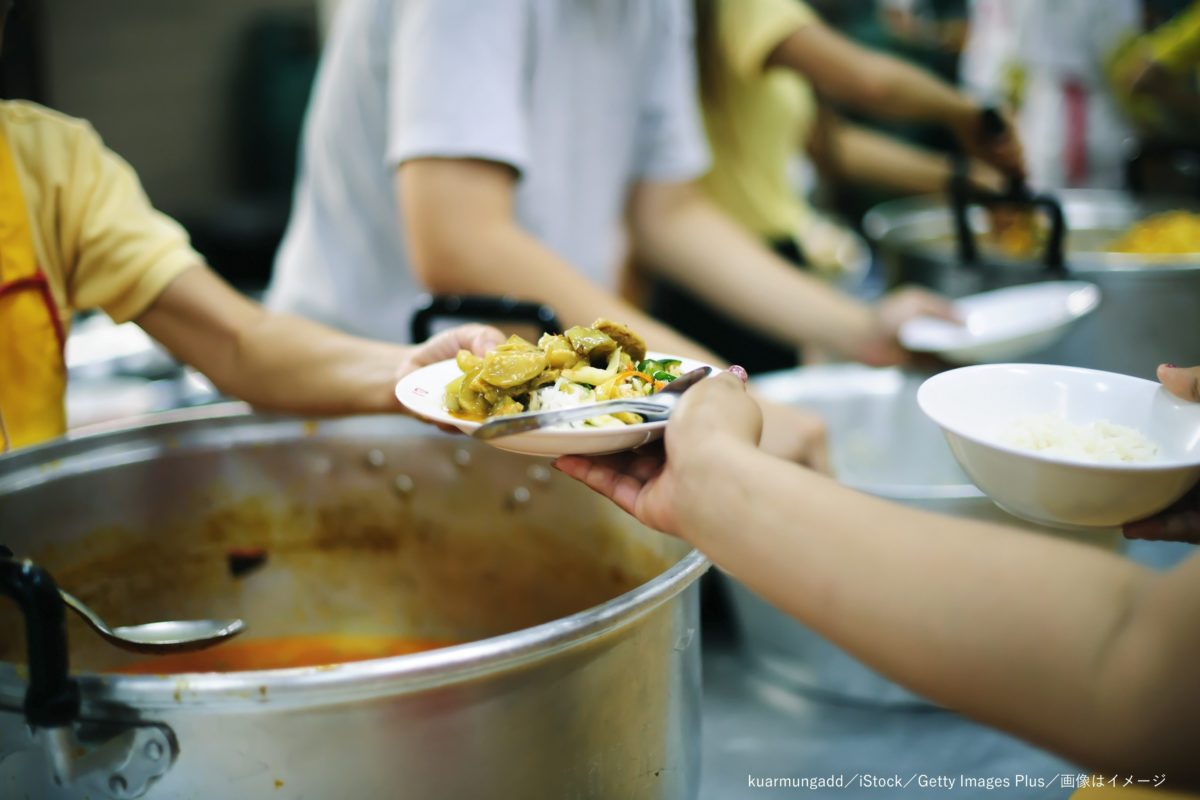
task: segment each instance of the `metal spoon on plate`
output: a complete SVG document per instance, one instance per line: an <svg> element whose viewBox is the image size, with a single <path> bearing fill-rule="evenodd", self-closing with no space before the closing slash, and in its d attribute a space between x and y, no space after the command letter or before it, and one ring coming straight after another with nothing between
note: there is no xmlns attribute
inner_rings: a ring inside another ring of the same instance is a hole
<svg viewBox="0 0 1200 800"><path fill-rule="evenodd" d="M657 393L641 398L628 398L606 401L557 410L528 412L503 416L484 423L471 434L474 438L485 440L508 436L574 421L584 420L603 415L621 412L629 412L641 415L648 421L662 420L668 417L683 392L712 372L710 367L704 366L690 371L673 381Z"/></svg>

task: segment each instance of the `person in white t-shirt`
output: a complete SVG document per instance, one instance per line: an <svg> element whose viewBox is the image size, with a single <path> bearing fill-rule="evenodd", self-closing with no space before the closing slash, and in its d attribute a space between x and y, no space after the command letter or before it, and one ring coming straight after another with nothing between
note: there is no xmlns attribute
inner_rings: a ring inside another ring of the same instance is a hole
<svg viewBox="0 0 1200 800"><path fill-rule="evenodd" d="M630 247L642 262L765 333L786 342L818 344L868 364L900 363L906 356L894 339L899 323L920 313L948 314L939 298L916 291L898 293L872 309L792 269L716 210L692 183L709 165L695 90L690 2L675 0L345 0L335 18L308 112L294 212L277 260L267 303L363 334L404 342L412 306L421 292L504 295L548 303L566 324L586 324L601 316L621 320L643 333L653 349L717 361L713 355L618 298L616 280Z"/></svg>

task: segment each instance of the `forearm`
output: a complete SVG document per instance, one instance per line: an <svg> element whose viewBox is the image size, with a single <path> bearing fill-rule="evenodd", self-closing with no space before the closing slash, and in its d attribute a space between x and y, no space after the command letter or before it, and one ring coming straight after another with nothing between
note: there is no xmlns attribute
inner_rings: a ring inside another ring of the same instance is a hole
<svg viewBox="0 0 1200 800"><path fill-rule="evenodd" d="M482 230L477 230L472 240L455 252L430 255L430 262L438 264L435 277L433 269L425 273L437 282L429 288L438 292L507 295L543 302L552 307L565 325L590 325L598 316L624 322L640 333L653 350L695 358L713 364L721 363L715 355L579 274L575 269L518 227L507 222L501 222Z"/></svg>
<svg viewBox="0 0 1200 800"><path fill-rule="evenodd" d="M664 276L684 286L740 322L764 334L786 342L818 344L851 356L874 334L874 317L870 308L784 262L704 199L697 190L687 187L680 198L640 212L648 221L634 225L634 243L639 260Z"/></svg>
<svg viewBox="0 0 1200 800"><path fill-rule="evenodd" d="M832 132L827 155L823 160L837 177L851 183L889 189L911 194L931 194L945 191L952 173L950 164L946 157L865 128L841 122ZM978 187L1000 192L1004 187L1003 179L999 172L981 163L976 162L971 165L971 179Z"/></svg>
<svg viewBox="0 0 1200 800"><path fill-rule="evenodd" d="M222 391L261 408L304 414L339 414L399 411L393 388L412 348L359 339L301 318L268 312L236 292L200 265L180 276L136 322L181 360L196 367Z"/></svg>
<svg viewBox="0 0 1200 800"><path fill-rule="evenodd" d="M686 537L719 565L769 601L882 672L935 701L1040 744L1091 767L1163 772L1196 783L1197 775L1189 744L1196 735L1195 636L1166 635L1156 622L1172 614L1156 585L1161 579L1111 554L1031 533L931 514L859 495L827 479L768 457L743 443L713 440L690 453L679 483L689 491L680 503Z"/></svg>
<svg viewBox="0 0 1200 800"><path fill-rule="evenodd" d="M897 58L857 45L819 22L805 26L782 41L768 57L766 65L792 68L806 76L819 92L848 105L877 116L901 120L920 120L945 124L957 130L971 123L978 112L977 105L967 96L931 73Z"/></svg>

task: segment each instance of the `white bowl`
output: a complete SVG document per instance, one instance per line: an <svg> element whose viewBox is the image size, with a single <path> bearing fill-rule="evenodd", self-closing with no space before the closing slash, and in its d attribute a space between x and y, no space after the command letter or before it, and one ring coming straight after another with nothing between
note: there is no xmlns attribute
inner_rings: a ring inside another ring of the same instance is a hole
<svg viewBox="0 0 1200 800"><path fill-rule="evenodd" d="M961 326L936 318L920 317L903 324L899 332L899 340L904 347L913 352L930 352L953 364L990 363L1024 358L1054 343L1064 335L1071 325L1097 308L1100 302L1100 290L1095 284L1078 281L1054 281L1017 286L977 294L954 301L954 308L963 322Z"/></svg>
<svg viewBox="0 0 1200 800"><path fill-rule="evenodd" d="M1157 383L1115 373L1051 365L1005 364L959 368L932 377L921 386L917 398L921 408L942 430L954 456L973 482L999 506L1013 515L1044 525L1069 528L1112 528L1153 514L1169 506L1200 480L1200 405L1176 399ZM1018 418L1051 413L1077 425L1103 420L1135 429L1158 445L1156 457L1147 462L1095 462L1020 449L1004 441L1007 430Z"/></svg>
<svg viewBox="0 0 1200 800"><path fill-rule="evenodd" d="M486 443L499 449L526 455L553 457L564 455L603 455L632 449L661 438L668 422L664 420L619 427L586 429L547 428L495 439L487 439ZM461 374L454 359L450 359L424 367L408 375L397 384L395 392L399 402L415 414L431 421L454 427L469 435L482 423L456 418L446 410L443 403L444 387ZM681 361L681 369L686 372L705 365L698 361L659 353L648 353L650 359L677 359Z"/></svg>

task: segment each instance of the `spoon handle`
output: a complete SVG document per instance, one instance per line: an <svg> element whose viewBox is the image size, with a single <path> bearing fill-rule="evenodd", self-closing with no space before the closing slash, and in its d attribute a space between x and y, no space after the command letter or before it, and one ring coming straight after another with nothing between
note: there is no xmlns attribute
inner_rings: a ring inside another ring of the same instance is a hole
<svg viewBox="0 0 1200 800"><path fill-rule="evenodd" d="M669 412L670 404L647 400L615 400L550 411L540 411L509 415L486 422L472 433L473 438L485 440L508 436L569 422L589 419L606 414L629 412L649 417L665 416Z"/></svg>

